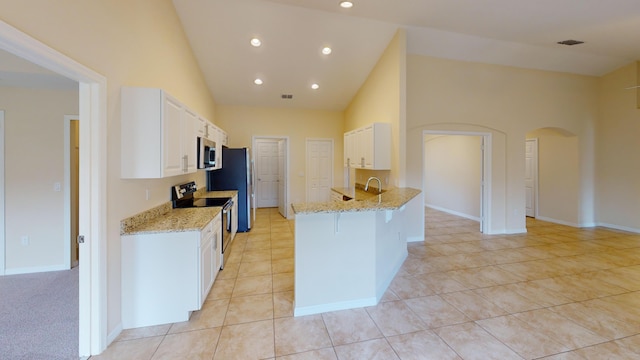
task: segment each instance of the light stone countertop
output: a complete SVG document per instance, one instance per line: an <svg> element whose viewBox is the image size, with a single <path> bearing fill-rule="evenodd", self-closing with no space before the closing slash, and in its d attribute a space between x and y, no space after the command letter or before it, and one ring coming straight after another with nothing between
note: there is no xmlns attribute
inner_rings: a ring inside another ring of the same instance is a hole
<svg viewBox="0 0 640 360"><path fill-rule="evenodd" d="M200 231L213 219L219 214L222 209L221 207L203 207L197 208L172 209L168 212L159 216L150 219L126 230L120 235L134 235L173 232L177 232Z"/></svg>
<svg viewBox="0 0 640 360"><path fill-rule="evenodd" d="M121 221L121 235L129 235L174 232L200 231L221 212L222 207L211 207L189 208L173 209L171 200L168 202L125 219ZM197 198L231 198L237 194L238 190L214 191L199 190L195 194Z"/></svg>
<svg viewBox="0 0 640 360"><path fill-rule="evenodd" d="M196 198L231 198L236 195L238 194L238 190L234 190L212 191L206 191L206 189L200 190L200 189L194 194Z"/></svg>
<svg viewBox="0 0 640 360"><path fill-rule="evenodd" d="M372 195L363 191L365 198L361 200L339 201L333 201L318 203L295 203L291 205L295 214L331 213L338 212L357 212L387 210L394 210L398 209L422 192L413 188L395 188L386 191L379 195ZM345 190L345 188L334 188L333 190L343 193L339 190ZM355 198L358 199L357 192ZM346 195L351 197L351 193Z"/></svg>

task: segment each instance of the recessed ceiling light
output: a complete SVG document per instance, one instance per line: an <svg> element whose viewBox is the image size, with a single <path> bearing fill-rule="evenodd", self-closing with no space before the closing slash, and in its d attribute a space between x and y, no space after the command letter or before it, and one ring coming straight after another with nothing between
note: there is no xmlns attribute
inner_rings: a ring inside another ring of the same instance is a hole
<svg viewBox="0 0 640 360"><path fill-rule="evenodd" d="M339 6L346 9L352 8L354 4L350 1L340 1Z"/></svg>
<svg viewBox="0 0 640 360"><path fill-rule="evenodd" d="M328 55L332 53L332 49L329 47L325 47L322 50L322 52L324 55Z"/></svg>
<svg viewBox="0 0 640 360"><path fill-rule="evenodd" d="M263 80L259 78L257 78L254 80L254 84L257 85L261 85L263 84Z"/></svg>
<svg viewBox="0 0 640 360"><path fill-rule="evenodd" d="M257 47L261 46L261 40L257 38L252 38L250 42L252 46Z"/></svg>
<svg viewBox="0 0 640 360"><path fill-rule="evenodd" d="M315 90L319 89L319 85L317 83L313 83L311 86L312 89Z"/></svg>

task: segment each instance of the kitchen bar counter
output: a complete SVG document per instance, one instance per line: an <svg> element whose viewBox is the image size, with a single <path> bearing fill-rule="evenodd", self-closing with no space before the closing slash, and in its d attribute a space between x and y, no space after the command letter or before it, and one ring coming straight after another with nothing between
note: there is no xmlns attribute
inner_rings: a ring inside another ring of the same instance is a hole
<svg viewBox="0 0 640 360"><path fill-rule="evenodd" d="M410 188L397 188L386 191L379 195L368 193L358 189L334 188L333 190L341 193L350 197L355 197L355 200L345 201L336 201L317 203L295 203L291 205L295 214L329 213L342 212L356 212L386 210L397 210L419 194L421 190Z"/></svg>
<svg viewBox="0 0 640 360"><path fill-rule="evenodd" d="M424 241L424 221L420 207L424 206L420 190L409 188L400 188L387 191L380 195L371 195L362 200L334 201L322 203L304 203L292 204L295 215L295 255L294 316L299 316L376 305L381 298L408 255L407 241Z"/></svg>

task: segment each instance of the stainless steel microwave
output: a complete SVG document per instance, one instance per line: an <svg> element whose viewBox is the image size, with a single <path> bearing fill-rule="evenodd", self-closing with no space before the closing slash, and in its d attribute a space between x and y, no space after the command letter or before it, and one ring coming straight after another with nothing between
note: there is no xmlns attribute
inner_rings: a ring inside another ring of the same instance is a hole
<svg viewBox="0 0 640 360"><path fill-rule="evenodd" d="M202 137L198 137L197 140L198 152L197 150L198 165L198 169L202 169L211 170L216 167L216 143L208 139Z"/></svg>

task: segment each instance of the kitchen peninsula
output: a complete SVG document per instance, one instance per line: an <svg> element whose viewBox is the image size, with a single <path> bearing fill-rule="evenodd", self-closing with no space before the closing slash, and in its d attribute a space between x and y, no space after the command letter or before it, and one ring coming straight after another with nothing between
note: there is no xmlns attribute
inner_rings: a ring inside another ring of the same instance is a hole
<svg viewBox="0 0 640 360"><path fill-rule="evenodd" d="M298 316L374 305L379 302L407 256L407 241L422 241L424 236L424 220L416 217L422 205L420 190L409 188L395 188L378 195L361 196L347 189L332 189L354 200L344 201L335 200L322 203L297 203L292 205L295 216L295 282L294 315Z"/></svg>

